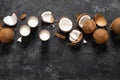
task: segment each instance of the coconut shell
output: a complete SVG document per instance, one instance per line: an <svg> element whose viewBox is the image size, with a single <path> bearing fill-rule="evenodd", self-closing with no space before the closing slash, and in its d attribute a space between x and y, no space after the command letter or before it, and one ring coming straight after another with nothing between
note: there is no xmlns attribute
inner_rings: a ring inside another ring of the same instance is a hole
<svg viewBox="0 0 120 80"><path fill-rule="evenodd" d="M105 27L107 25L107 21L103 15L101 14L96 14L95 16L95 20L96 24L100 27Z"/></svg>

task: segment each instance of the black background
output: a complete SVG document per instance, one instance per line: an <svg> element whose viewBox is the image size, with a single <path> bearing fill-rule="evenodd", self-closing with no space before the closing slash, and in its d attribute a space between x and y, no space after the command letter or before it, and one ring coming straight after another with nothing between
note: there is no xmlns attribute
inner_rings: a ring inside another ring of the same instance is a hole
<svg viewBox="0 0 120 80"><path fill-rule="evenodd" d="M14 27L15 35L14 41L8 44L0 43L0 80L120 80L120 35L115 34L110 31L109 26L113 19L120 16L120 0L0 0L0 20L2 23L2 20L5 16L10 15L14 12L17 14L18 18L18 24ZM106 28L108 30L110 35L110 39L108 41L105 45L97 45L94 41L92 37L92 35L85 35L84 33L84 39L88 40L88 44L83 44L83 42L80 43L76 46L70 46L66 44L70 42L67 40L62 40L54 36L53 32L58 32L59 30L57 25L58 21L62 16L66 16L70 18L73 22L74 24L74 28L78 28L77 24L76 23L76 14L86 13L90 14L92 18L96 13L100 13L104 15L106 18L108 22L108 24ZM27 18L33 15L34 15L38 17L40 21L38 22L40 22L38 27L32 29L32 33L28 37L24 38L22 43L17 42L17 40L20 36L19 32L19 28L22 24L26 24ZM42 12L46 11L48 10L52 11L54 16L55 16L55 21L54 25L56 25L56 27L51 29L51 25L43 23L41 20L40 16ZM41 29L48 29L51 33L51 37L49 41L45 42L40 41L38 34ZM20 16L22 13L26 13L28 17L23 21L20 20Z"/></svg>

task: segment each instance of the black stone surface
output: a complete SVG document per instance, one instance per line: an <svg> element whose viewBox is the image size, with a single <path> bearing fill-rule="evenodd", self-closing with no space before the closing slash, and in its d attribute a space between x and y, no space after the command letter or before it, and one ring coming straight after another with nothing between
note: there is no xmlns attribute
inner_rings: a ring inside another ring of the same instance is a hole
<svg viewBox="0 0 120 80"><path fill-rule="evenodd" d="M113 19L114 19L119 16L120 16L120 0L0 0L0 20L2 23L2 20L5 16L10 15L14 12L18 15L18 19L22 13L26 13L27 17L24 21L18 20L18 24L14 27L15 35L14 41L8 44L0 43L0 80L120 80L120 35L115 34L110 31L109 26ZM109 31L110 37L110 38L106 44L104 45L99 45L95 44L94 39L93 41L92 35L85 35L84 33L84 39L88 40L88 44L83 44L82 42L76 46L72 47L73 46L65 45L70 42L68 40L64 41L55 37L52 33L58 31L58 27L53 28L52 30L51 25L47 25L42 22L40 16L42 12L47 11L45 10L49 10L52 11L54 16L55 16L55 23L53 24L57 25L58 21L62 16L66 16L70 18L74 23L74 28L78 27L76 23L76 15L82 13L87 13L91 15L92 17L97 13L99 13L104 14L108 22L107 28L105 28ZM20 25L25 24L26 24L27 18L33 15L39 17L40 23L38 27L33 29L32 28L32 32L29 37L23 38L23 42L18 44L17 39L20 37L19 30ZM50 30L52 36L49 41L45 42L40 41L38 37L38 34L41 29L46 29Z"/></svg>

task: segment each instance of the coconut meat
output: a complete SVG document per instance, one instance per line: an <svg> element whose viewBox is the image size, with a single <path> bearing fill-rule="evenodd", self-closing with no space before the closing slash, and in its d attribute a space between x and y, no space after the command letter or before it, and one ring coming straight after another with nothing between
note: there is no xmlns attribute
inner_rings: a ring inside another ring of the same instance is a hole
<svg viewBox="0 0 120 80"><path fill-rule="evenodd" d="M87 42L84 38L83 43L86 44L87 44Z"/></svg>
<svg viewBox="0 0 120 80"><path fill-rule="evenodd" d="M31 31L30 32L30 27L26 25L23 25L21 26L19 31L22 36L28 36L29 35Z"/></svg>
<svg viewBox="0 0 120 80"><path fill-rule="evenodd" d="M7 25L12 26L16 25L17 21L17 17L15 13L14 13L10 16L4 17L3 22Z"/></svg>
<svg viewBox="0 0 120 80"><path fill-rule="evenodd" d="M83 15L78 22L78 24L82 29L83 27L83 25L86 20L90 19L92 18L88 15Z"/></svg>
<svg viewBox="0 0 120 80"><path fill-rule="evenodd" d="M18 40L16 41L21 43L22 41L22 37L20 37L17 39Z"/></svg>
<svg viewBox="0 0 120 80"><path fill-rule="evenodd" d="M39 38L43 41L45 41L49 40L50 36L50 32L47 30L41 30L39 34Z"/></svg>
<svg viewBox="0 0 120 80"><path fill-rule="evenodd" d="M39 21L37 17L33 16L29 17L27 22L29 26L33 28L37 26L39 23Z"/></svg>
<svg viewBox="0 0 120 80"><path fill-rule="evenodd" d="M71 30L73 26L73 25L72 21L68 18L62 18L59 23L59 27L62 31L67 32Z"/></svg>

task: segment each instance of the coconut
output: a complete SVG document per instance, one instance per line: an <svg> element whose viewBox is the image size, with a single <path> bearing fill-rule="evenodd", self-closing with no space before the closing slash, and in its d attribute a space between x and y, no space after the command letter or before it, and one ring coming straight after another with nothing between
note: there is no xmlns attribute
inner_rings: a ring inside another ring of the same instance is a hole
<svg viewBox="0 0 120 80"><path fill-rule="evenodd" d="M60 19L59 24L59 29L64 32L68 32L72 29L73 25L72 21L68 18L66 17L64 17Z"/></svg>
<svg viewBox="0 0 120 80"><path fill-rule="evenodd" d="M84 25L85 21L90 19L92 18L88 15L86 14L82 14L78 16L77 19L78 24L80 28L83 28L83 23Z"/></svg>
<svg viewBox="0 0 120 80"><path fill-rule="evenodd" d="M120 17L119 17L114 20L113 21L110 26L110 27L114 33L119 34L120 34Z"/></svg>
<svg viewBox="0 0 120 80"><path fill-rule="evenodd" d="M51 11L46 11L42 13L41 17L43 22L50 23L54 23L54 18Z"/></svg>
<svg viewBox="0 0 120 80"><path fill-rule="evenodd" d="M44 29L39 32L39 36L40 40L45 41L49 40L50 36L50 32L48 30Z"/></svg>
<svg viewBox="0 0 120 80"><path fill-rule="evenodd" d="M38 18L35 16L30 16L28 19L27 24L32 28L34 28L38 26L39 22Z"/></svg>
<svg viewBox="0 0 120 80"><path fill-rule="evenodd" d="M3 21L6 25L11 26L12 26L16 25L17 21L17 17L15 13L14 13L10 16L4 17Z"/></svg>
<svg viewBox="0 0 120 80"><path fill-rule="evenodd" d="M22 25L19 30L20 34L25 37L29 35L31 31L30 27L26 25Z"/></svg>
<svg viewBox="0 0 120 80"><path fill-rule="evenodd" d="M69 40L74 44L76 44L80 42L82 38L83 37L82 32L81 32L77 30L72 30L69 35Z"/></svg>

